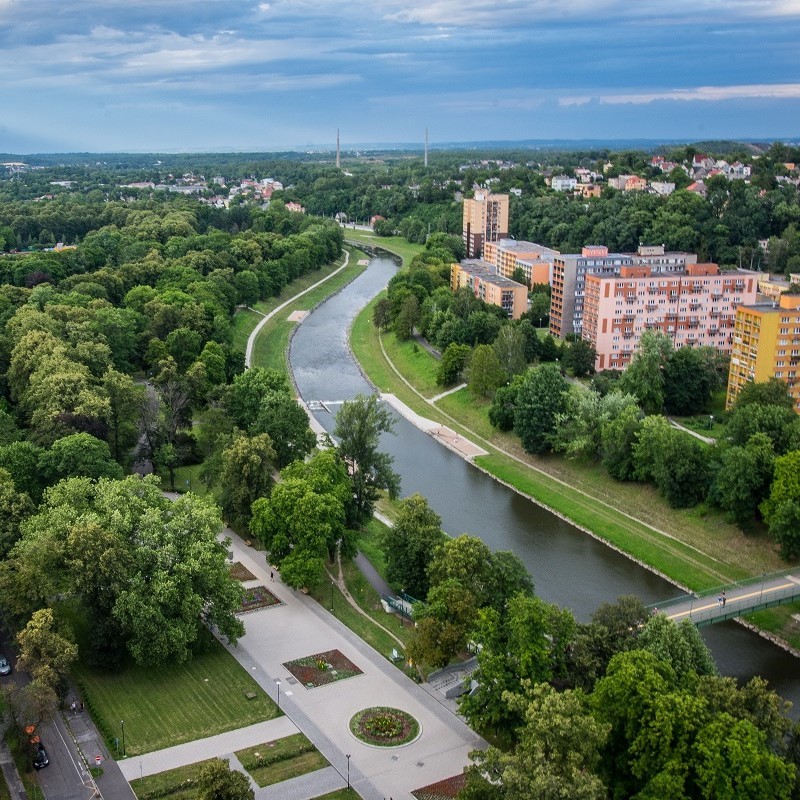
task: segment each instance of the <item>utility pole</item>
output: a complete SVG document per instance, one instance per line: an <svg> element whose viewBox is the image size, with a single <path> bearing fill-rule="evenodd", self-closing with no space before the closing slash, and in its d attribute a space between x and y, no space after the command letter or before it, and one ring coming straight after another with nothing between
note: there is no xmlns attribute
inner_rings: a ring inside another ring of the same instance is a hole
<svg viewBox="0 0 800 800"><path fill-rule="evenodd" d="M340 155L340 139L339 130L337 127L336 146L336 168L339 169L341 168Z"/></svg>

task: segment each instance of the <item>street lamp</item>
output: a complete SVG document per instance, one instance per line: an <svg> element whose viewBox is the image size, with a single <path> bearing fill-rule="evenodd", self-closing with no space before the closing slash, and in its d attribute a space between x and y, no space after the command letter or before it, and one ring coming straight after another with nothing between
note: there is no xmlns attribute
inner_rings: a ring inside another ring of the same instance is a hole
<svg viewBox="0 0 800 800"><path fill-rule="evenodd" d="M277 693L277 705L279 711L280 709L280 691L281 683L280 679L276 679Z"/></svg>
<svg viewBox="0 0 800 800"><path fill-rule="evenodd" d="M126 754L125 744L124 721L125 720L121 720L122 745L122 754L124 758Z"/></svg>
<svg viewBox="0 0 800 800"><path fill-rule="evenodd" d="M334 581L331 581L331 602L330 609L332 613L334 609Z"/></svg>
<svg viewBox="0 0 800 800"><path fill-rule="evenodd" d="M347 788L349 791L350 787L350 760L351 756L350 754L346 754L347 764Z"/></svg>

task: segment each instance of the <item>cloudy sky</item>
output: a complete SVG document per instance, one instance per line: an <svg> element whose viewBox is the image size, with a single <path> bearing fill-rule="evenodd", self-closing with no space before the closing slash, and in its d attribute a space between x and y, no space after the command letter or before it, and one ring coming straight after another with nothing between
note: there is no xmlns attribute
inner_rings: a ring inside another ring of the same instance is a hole
<svg viewBox="0 0 800 800"><path fill-rule="evenodd" d="M690 139L733 137L800 139L800 0L285 0L0 0L0 152L77 151L263 150L333 144L339 127L343 147L361 143L421 142L427 126L432 141L621 138Z"/></svg>

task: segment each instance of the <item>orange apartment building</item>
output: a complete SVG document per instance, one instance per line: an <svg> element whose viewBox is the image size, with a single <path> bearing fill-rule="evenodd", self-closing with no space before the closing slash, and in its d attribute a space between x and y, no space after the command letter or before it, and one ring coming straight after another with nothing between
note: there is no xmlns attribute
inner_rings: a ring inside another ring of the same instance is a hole
<svg viewBox="0 0 800 800"><path fill-rule="evenodd" d="M511 319L518 320L528 307L528 287L508 278L497 274L493 265L481 260L464 259L460 264L451 264L451 288L454 292L460 288L469 288L475 296L489 304L501 307Z"/></svg>
<svg viewBox="0 0 800 800"><path fill-rule="evenodd" d="M502 239L497 242L485 242L483 250L483 260L495 266L498 274L511 279L516 268L522 269L529 287L535 284L550 284L552 278L553 260L555 256L559 255L558 251L535 243L510 239Z"/></svg>
<svg viewBox="0 0 800 800"><path fill-rule="evenodd" d="M505 194L495 195L484 189L476 188L472 199L465 199L463 203L463 221L462 230L467 258L477 258L481 256L485 242L495 242L508 237L509 215L509 195Z"/></svg>
<svg viewBox="0 0 800 800"><path fill-rule="evenodd" d="M550 333L557 338L563 338L572 333L580 336L582 331L585 290L585 281L588 275L619 276L623 267L636 266L652 266L665 273L681 273L687 265L697 263L697 256L691 253L665 252L664 246L640 246L635 254L609 253L607 247L600 245L589 245L582 248L581 254L557 254L553 258L552 288L550 318Z"/></svg>
<svg viewBox="0 0 800 800"><path fill-rule="evenodd" d="M723 352L731 352L736 311L737 306L754 302L757 298L759 273L743 270L721 272L716 264L695 264L689 264L679 273L658 266L630 265L622 267L617 276L587 275L585 281L585 297L583 313L582 336L594 346L597 353L596 369L625 369L636 349L644 330L660 330L672 338L675 347L707 345Z"/></svg>
<svg viewBox="0 0 800 800"><path fill-rule="evenodd" d="M800 315L800 295L784 294L774 301L744 305L736 310L726 402L726 408L731 408L743 386L750 381L764 382L773 377L786 382L794 402L795 412L800 413Z"/></svg>

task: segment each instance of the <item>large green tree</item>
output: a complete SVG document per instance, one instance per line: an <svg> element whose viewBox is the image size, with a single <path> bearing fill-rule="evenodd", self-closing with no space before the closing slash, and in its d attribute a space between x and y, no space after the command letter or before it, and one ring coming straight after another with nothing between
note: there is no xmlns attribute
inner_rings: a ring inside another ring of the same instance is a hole
<svg viewBox="0 0 800 800"><path fill-rule="evenodd" d="M519 436L526 451L536 454L542 454L551 449L558 416L566 410L566 394L568 385L555 364L546 363L529 370L523 377L517 393L515 408L514 428Z"/></svg>
<svg viewBox="0 0 800 800"><path fill-rule="evenodd" d="M644 411L649 414L656 414L661 412L664 403L665 391L665 380L664 371L673 351L672 341L666 334L647 330L642 334L638 348L620 381L620 391L636 396Z"/></svg>
<svg viewBox="0 0 800 800"><path fill-rule="evenodd" d="M391 469L392 457L378 450L380 434L393 432L394 421L389 411L379 405L377 395L359 396L343 404L337 416L334 435L339 441L338 451L349 472L353 497L353 520L348 520L348 524L363 524L371 515L380 490L386 490L393 498L399 492L400 476Z"/></svg>

